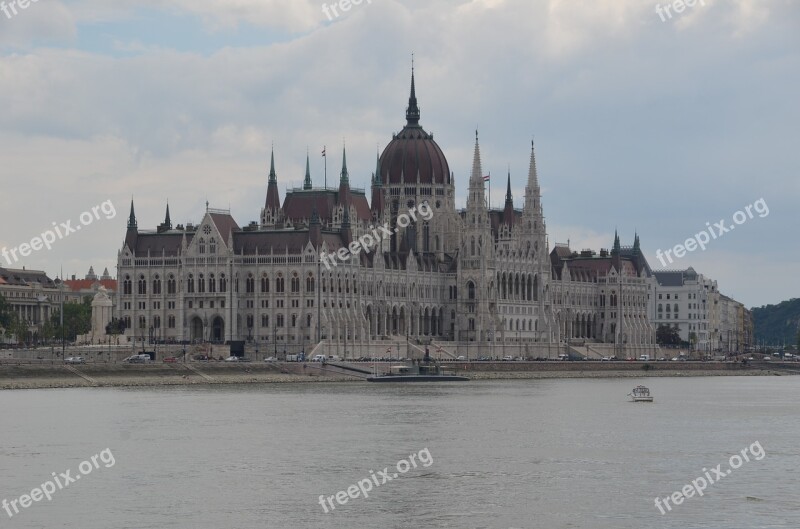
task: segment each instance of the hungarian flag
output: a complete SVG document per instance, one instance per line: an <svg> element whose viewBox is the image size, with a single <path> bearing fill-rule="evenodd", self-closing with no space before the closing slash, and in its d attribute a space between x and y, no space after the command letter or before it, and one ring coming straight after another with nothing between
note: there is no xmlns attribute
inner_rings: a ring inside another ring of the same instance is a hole
<svg viewBox="0 0 800 529"><path fill-rule="evenodd" d="M483 179L485 181L489 181L490 179L490 175L486 175L488 176L484 176Z"/></svg>
<svg viewBox="0 0 800 529"><path fill-rule="evenodd" d="M322 151L322 157L326 157L326 147L324 147Z"/></svg>

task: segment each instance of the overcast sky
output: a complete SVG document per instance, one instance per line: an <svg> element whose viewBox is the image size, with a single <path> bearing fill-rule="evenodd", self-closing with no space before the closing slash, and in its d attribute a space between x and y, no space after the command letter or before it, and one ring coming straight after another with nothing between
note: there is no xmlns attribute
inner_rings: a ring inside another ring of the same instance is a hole
<svg viewBox="0 0 800 529"><path fill-rule="evenodd" d="M80 214L111 200L117 216L100 212L93 222L14 264L82 278L90 266L114 272L132 196L140 228L153 229L162 221L168 200L174 224L200 221L208 199L212 207L230 209L241 226L257 219L265 198L270 147L274 144L280 190L302 184L307 148L315 185L323 181L322 145L328 145L328 183L336 183L345 138L352 186L368 188L376 154L404 124L413 51L422 125L434 134L455 174L459 206L464 204L475 132L479 128L484 171L492 173L492 203L501 207L509 165L516 206L522 207L531 139L534 135L550 243L569 241L573 249L610 247L617 228L624 244L631 244L637 230L651 267L662 268L657 255L723 219L728 227L737 212L761 199L765 206L732 230L668 265L669 269L690 267L718 281L721 291L752 307L798 296L800 289L798 230L800 215L800 2L789 0L705 0L678 13L643 0L367 0L328 18L317 0L43 0L0 16L0 248L17 248L57 223L80 224Z"/></svg>

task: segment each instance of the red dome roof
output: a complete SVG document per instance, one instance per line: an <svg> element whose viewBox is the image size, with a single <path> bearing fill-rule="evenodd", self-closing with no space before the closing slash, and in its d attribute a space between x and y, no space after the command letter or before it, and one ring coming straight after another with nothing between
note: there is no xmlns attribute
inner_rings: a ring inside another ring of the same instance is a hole
<svg viewBox="0 0 800 529"><path fill-rule="evenodd" d="M396 134L380 156L380 171L379 180L383 185L390 184L414 184L418 182L424 184L445 184L450 182L450 175L449 166L442 151L431 135L426 132L419 124L420 111L416 101L414 75L412 71L411 88L411 94L409 100L409 106L406 113L407 123L400 133Z"/></svg>

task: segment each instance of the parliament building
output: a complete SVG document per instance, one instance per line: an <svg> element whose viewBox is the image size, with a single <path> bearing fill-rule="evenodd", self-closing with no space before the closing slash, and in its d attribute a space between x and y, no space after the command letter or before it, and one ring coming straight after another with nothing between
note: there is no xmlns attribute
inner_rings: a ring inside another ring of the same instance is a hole
<svg viewBox="0 0 800 529"><path fill-rule="evenodd" d="M647 315L654 275L640 249L638 234L632 246L622 246L617 235L611 249L574 251L562 244L549 247L533 144L523 201L514 204L509 174L504 207L492 210L488 205L477 132L465 209L456 209L456 179L441 148L421 126L413 71L405 124L377 158L369 192L351 186L344 149L338 187L314 187L307 162L303 188L289 189L281 204L273 151L264 204L257 221L241 226L227 210L207 208L199 223L172 226L168 205L164 222L154 230L140 230L132 202L124 243L118 253L117 316L126 322L128 339L194 343L244 341L261 356L312 351L348 357L383 356L390 350L417 357L427 348L440 356L552 358L565 352L592 357L617 352L630 356L655 349L655 330ZM345 260L322 264L320 257L346 248L381 225L392 235ZM433 214L407 222L407 214L424 203Z"/></svg>

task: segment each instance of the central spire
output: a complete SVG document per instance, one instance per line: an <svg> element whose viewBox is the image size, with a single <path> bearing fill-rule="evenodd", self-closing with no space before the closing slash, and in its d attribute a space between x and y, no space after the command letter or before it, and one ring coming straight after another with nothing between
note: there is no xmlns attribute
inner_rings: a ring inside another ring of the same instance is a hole
<svg viewBox="0 0 800 529"><path fill-rule="evenodd" d="M277 178L275 169L274 154L274 147L272 148L270 165L269 182L267 183L277 183Z"/></svg>
<svg viewBox="0 0 800 529"><path fill-rule="evenodd" d="M419 127L420 114L420 110L418 106L415 90L414 61L412 53L412 68L411 85L409 103L406 114L407 122L407 127Z"/></svg>

